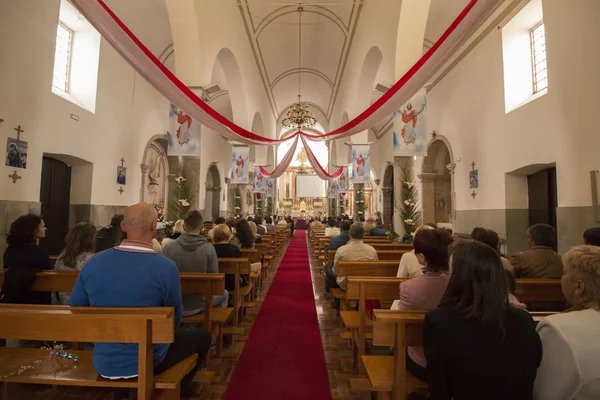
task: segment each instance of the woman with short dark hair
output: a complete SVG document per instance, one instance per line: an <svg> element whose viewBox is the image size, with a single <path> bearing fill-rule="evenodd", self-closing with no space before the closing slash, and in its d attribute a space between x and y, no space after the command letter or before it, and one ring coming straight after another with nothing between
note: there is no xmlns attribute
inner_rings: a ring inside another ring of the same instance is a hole
<svg viewBox="0 0 600 400"><path fill-rule="evenodd" d="M446 289L450 278L449 267L448 247L453 241L451 235L443 229L433 229L429 230L421 230L415 235L414 244L414 250L417 260L423 267L423 274L400 284L399 310L429 310L437 307ZM408 370L420 380L426 381L426 360L422 347L409 347L407 351L406 364Z"/></svg>
<svg viewBox="0 0 600 400"><path fill-rule="evenodd" d="M531 400L535 376L542 357L541 343L531 315L523 310L509 306L507 285L504 269L498 253L488 245L470 240L462 240L455 246L452 256L453 271L447 288L439 307L427 313L423 327L423 346L427 362L427 375L429 390L433 399L458 400L482 399L491 400Z"/></svg>

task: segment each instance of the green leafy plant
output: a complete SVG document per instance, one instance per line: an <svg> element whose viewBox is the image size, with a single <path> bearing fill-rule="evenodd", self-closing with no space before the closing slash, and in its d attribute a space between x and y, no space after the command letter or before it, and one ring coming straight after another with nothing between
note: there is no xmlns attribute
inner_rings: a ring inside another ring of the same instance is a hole
<svg viewBox="0 0 600 400"><path fill-rule="evenodd" d="M240 218L242 213L242 197L238 190L234 190L233 201L233 216L236 218Z"/></svg>
<svg viewBox="0 0 600 400"><path fill-rule="evenodd" d="M400 166L400 171L401 201L396 207L400 213L404 229L403 242L408 243L413 243L415 232L421 221L421 213L419 210L418 193L418 189L414 179L412 165L407 163Z"/></svg>
<svg viewBox="0 0 600 400"><path fill-rule="evenodd" d="M365 198L364 184L355 184L354 200L355 206L356 211L359 217L365 217L365 211L367 210L367 206Z"/></svg>
<svg viewBox="0 0 600 400"><path fill-rule="evenodd" d="M182 174L174 179L175 183L173 187L173 197L169 203L168 215L169 221L173 222L183 218L191 208L191 206L194 202L194 195L191 186Z"/></svg>

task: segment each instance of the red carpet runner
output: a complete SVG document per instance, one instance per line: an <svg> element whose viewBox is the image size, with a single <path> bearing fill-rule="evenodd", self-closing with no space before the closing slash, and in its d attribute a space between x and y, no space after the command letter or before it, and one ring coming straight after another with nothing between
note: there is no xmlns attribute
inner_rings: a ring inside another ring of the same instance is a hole
<svg viewBox="0 0 600 400"><path fill-rule="evenodd" d="M257 317L234 371L225 395L225 400L256 399L309 399L314 400L331 399L328 374L316 311L311 279L305 231L296 230Z"/></svg>

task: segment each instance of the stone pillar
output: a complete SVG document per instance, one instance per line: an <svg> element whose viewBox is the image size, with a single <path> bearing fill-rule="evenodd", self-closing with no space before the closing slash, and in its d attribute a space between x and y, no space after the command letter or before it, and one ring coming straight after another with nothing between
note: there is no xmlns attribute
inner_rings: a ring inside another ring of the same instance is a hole
<svg viewBox="0 0 600 400"><path fill-rule="evenodd" d="M451 223L452 223L453 233L455 230L456 209L455 188L455 173L456 163L451 163L445 166L449 170L451 179L450 186L450 195L451 199L450 203Z"/></svg>
<svg viewBox="0 0 600 400"><path fill-rule="evenodd" d="M435 185L436 173L422 173L417 177L420 179L422 187L422 199L420 199L422 211L422 222L423 224L435 222Z"/></svg>

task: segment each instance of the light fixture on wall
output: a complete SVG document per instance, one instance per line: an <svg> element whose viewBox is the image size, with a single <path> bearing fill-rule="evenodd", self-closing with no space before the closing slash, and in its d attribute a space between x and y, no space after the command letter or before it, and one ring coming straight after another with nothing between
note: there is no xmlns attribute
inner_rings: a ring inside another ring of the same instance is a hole
<svg viewBox="0 0 600 400"><path fill-rule="evenodd" d="M298 56L299 60L298 71L298 102L292 106L287 110L285 118L282 119L282 124L286 130L300 130L304 128L311 128L316 125L317 121L309 108L309 104L301 102L301 61L302 29L302 16L303 8L300 4L297 9L299 17L299 39Z"/></svg>

